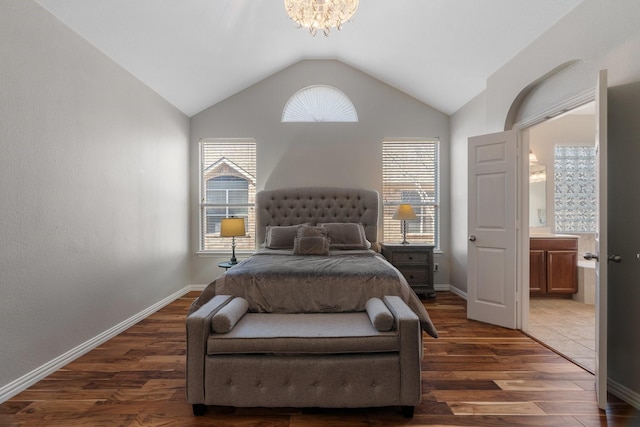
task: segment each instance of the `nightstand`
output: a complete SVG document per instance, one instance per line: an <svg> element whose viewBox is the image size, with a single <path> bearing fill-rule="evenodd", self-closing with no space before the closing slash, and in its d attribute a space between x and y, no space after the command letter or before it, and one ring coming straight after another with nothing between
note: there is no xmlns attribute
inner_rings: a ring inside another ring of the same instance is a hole
<svg viewBox="0 0 640 427"><path fill-rule="evenodd" d="M401 272L416 294L422 294L431 299L435 298L433 269L434 265L433 260L434 245L412 244L393 244L381 243L381 252L384 257Z"/></svg>
<svg viewBox="0 0 640 427"><path fill-rule="evenodd" d="M227 270L232 267L236 265L237 264L233 264L229 261L225 261L227 262L222 262L218 264L218 267L223 268L226 270Z"/></svg>

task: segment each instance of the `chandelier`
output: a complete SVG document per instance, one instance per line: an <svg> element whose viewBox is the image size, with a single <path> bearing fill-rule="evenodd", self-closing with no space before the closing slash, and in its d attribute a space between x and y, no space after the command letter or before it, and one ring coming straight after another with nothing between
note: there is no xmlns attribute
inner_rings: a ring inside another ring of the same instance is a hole
<svg viewBox="0 0 640 427"><path fill-rule="evenodd" d="M322 30L325 36L328 36L332 27L336 27L339 31L343 23L349 20L354 14L358 8L359 0L284 0L285 7L286 11L290 18L298 24L298 27L304 27L308 29L310 34L314 36L318 30Z"/></svg>

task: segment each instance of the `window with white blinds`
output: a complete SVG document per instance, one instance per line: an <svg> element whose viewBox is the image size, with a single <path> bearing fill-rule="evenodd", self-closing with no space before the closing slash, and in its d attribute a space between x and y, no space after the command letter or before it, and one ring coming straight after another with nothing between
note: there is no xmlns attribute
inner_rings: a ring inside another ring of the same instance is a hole
<svg viewBox="0 0 640 427"><path fill-rule="evenodd" d="M399 204L410 204L416 214L417 220L407 220L407 239L411 242L433 244L439 250L439 140L435 139L427 140L383 140L383 241L390 243L396 243L402 241L402 221L391 219Z"/></svg>
<svg viewBox="0 0 640 427"><path fill-rule="evenodd" d="M254 139L201 139L200 147L200 251L228 251L231 247L231 239L227 237L220 237L220 224L222 218L235 217L245 218L246 236L235 237L237 250L255 250L255 214L254 207L256 188L256 144Z"/></svg>

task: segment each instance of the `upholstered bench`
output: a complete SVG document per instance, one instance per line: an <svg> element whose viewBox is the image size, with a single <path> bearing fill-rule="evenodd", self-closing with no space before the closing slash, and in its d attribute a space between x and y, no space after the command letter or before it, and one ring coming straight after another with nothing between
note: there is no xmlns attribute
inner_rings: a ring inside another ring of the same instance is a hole
<svg viewBox="0 0 640 427"><path fill-rule="evenodd" d="M248 305L242 298L221 295L215 297L187 318L187 400L193 404L194 415L203 415L207 405L243 407L323 407L327 408L352 407L401 406L405 416L411 417L421 395L420 366L422 355L420 324L417 317L399 297L387 296L381 299L373 298L367 303L367 311L343 313L246 313Z"/></svg>

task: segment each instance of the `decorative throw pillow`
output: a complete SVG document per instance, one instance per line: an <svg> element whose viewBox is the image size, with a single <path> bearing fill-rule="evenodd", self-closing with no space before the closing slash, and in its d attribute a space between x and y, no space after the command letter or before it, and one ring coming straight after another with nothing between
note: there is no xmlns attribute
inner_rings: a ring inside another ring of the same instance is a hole
<svg viewBox="0 0 640 427"><path fill-rule="evenodd" d="M309 224L298 224L300 225L286 226L266 226L265 247L271 249L292 249L294 246L294 240L297 235L298 229L303 226Z"/></svg>
<svg viewBox="0 0 640 427"><path fill-rule="evenodd" d="M327 230L322 227L318 226L303 226L298 229L297 233L297 237L327 237Z"/></svg>
<svg viewBox="0 0 640 427"><path fill-rule="evenodd" d="M327 230L327 235L331 243L331 249L347 250L350 249L368 249L371 244L367 241L363 225L358 223L321 223L320 226Z"/></svg>
<svg viewBox="0 0 640 427"><path fill-rule="evenodd" d="M296 237L294 243L294 255L329 255L330 246L328 238L324 237L316 236L310 237Z"/></svg>
<svg viewBox="0 0 640 427"><path fill-rule="evenodd" d="M367 302L365 308L373 326L379 331L383 332L391 330L394 324L394 320L393 316L383 301L378 298L370 298Z"/></svg>
<svg viewBox="0 0 640 427"><path fill-rule="evenodd" d="M233 299L225 306L216 313L212 318L212 328L215 333L228 333L243 316L248 310L249 305L246 299L239 297Z"/></svg>

